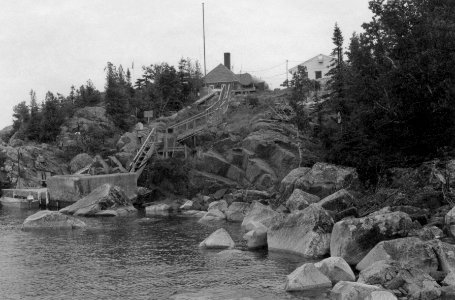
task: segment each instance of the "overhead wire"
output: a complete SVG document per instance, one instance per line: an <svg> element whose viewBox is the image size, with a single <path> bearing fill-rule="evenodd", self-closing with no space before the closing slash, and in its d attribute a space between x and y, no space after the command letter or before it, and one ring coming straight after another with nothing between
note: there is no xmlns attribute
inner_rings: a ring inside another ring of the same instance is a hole
<svg viewBox="0 0 455 300"><path fill-rule="evenodd" d="M248 70L248 72L261 72L271 70L284 65L286 63L284 62L278 65L273 66L265 69L257 70Z"/></svg>

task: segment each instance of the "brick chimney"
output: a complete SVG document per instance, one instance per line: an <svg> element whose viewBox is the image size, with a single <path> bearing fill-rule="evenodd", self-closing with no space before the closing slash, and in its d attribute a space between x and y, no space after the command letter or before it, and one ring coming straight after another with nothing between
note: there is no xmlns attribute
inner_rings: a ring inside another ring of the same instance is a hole
<svg viewBox="0 0 455 300"><path fill-rule="evenodd" d="M230 54L231 53L228 52L224 53L224 63L225 67L227 67L230 71L231 67L230 58Z"/></svg>

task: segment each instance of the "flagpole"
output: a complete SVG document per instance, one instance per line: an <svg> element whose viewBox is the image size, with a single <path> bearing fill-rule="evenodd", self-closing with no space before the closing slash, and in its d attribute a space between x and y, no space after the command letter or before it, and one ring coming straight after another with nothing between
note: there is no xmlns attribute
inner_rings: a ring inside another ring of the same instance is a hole
<svg viewBox="0 0 455 300"><path fill-rule="evenodd" d="M204 7L204 3L202 3L203 22L203 39L204 55L204 76L206 76L206 56L205 39L205 16Z"/></svg>

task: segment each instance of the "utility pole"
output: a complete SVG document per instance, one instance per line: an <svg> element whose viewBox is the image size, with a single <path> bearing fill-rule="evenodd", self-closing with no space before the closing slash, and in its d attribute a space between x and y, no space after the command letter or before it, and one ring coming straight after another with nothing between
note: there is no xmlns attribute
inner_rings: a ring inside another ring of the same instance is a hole
<svg viewBox="0 0 455 300"><path fill-rule="evenodd" d="M18 175L16 185L16 189L20 188L20 148L18 148L17 151L17 157L18 171Z"/></svg>
<svg viewBox="0 0 455 300"><path fill-rule="evenodd" d="M288 69L288 60L286 60L286 86L289 87L288 74L289 74Z"/></svg>
<svg viewBox="0 0 455 300"><path fill-rule="evenodd" d="M203 39L204 55L204 76L206 76L206 57L205 40L205 16L204 7L204 3L202 3L203 22Z"/></svg>

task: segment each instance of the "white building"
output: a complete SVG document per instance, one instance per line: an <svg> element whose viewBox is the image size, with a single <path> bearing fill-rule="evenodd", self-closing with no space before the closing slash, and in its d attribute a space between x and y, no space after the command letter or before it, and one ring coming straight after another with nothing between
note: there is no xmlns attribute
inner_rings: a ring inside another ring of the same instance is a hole
<svg viewBox="0 0 455 300"><path fill-rule="evenodd" d="M315 80L321 79L321 81L330 77L325 74L330 70L331 66L334 62L335 58L322 54L320 54L290 69L289 71L292 75L298 70L298 66L305 66L307 70L307 74L309 79Z"/></svg>

